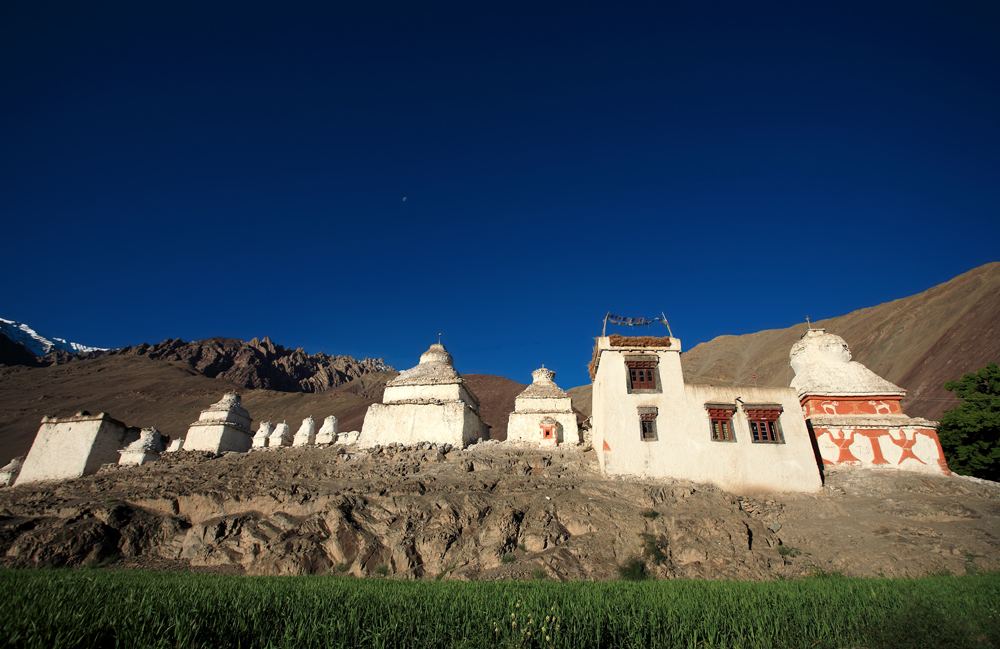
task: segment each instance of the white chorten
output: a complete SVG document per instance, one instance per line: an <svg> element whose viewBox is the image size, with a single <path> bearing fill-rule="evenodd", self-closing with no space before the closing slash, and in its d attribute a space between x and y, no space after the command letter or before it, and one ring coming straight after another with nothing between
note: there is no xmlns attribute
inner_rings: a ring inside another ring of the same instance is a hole
<svg viewBox="0 0 1000 649"><path fill-rule="evenodd" d="M901 401L906 391L882 378L861 364L851 360L851 354L845 339L821 329L808 329L790 350L790 363L796 374L790 385L797 391L801 408L824 465L918 471L945 474L950 473L936 431L937 422L907 416L903 411Z"/></svg>
<svg viewBox="0 0 1000 649"><path fill-rule="evenodd" d="M421 357L417 366L403 372L387 384L382 404L372 404L367 412L358 443L365 448L397 442L407 445L424 442L449 443L458 447L464 447L480 439L488 439L488 428L479 417L479 402L465 381L454 368L452 358L443 345L434 343Z"/></svg>
<svg viewBox="0 0 1000 649"><path fill-rule="evenodd" d="M25 456L21 456L16 458L0 469L0 487L8 487L13 485L19 474L25 458Z"/></svg>
<svg viewBox="0 0 1000 649"><path fill-rule="evenodd" d="M230 452L248 452L252 445L251 419L248 412L242 408L239 393L229 391L221 400L202 412L198 421L190 425L184 446L185 450L194 451L209 451L217 453Z"/></svg>
<svg viewBox="0 0 1000 649"><path fill-rule="evenodd" d="M252 442L252 448L266 448L268 445L268 440L274 429L274 425L268 421L261 421L258 430L254 436Z"/></svg>
<svg viewBox="0 0 1000 649"><path fill-rule="evenodd" d="M155 428L143 428L140 433L140 438L120 451L121 456L118 463L121 466L137 466L147 463L157 461L164 450L163 438Z"/></svg>
<svg viewBox="0 0 1000 649"><path fill-rule="evenodd" d="M294 436L292 446L306 446L315 444L316 436L315 422L311 415L303 420L299 429Z"/></svg>
<svg viewBox="0 0 1000 649"><path fill-rule="evenodd" d="M284 422L275 426L268 438L267 447L274 448L291 445L293 438L288 425Z"/></svg>
<svg viewBox="0 0 1000 649"><path fill-rule="evenodd" d="M336 443L338 436L338 421L337 417L330 415L325 419L323 424L316 435L315 442L318 445L324 445Z"/></svg>
<svg viewBox="0 0 1000 649"><path fill-rule="evenodd" d="M905 390L880 377L862 364L851 360L852 356L846 341L840 336L828 333L823 329L810 329L792 346L789 356L790 364L795 374L790 384L800 396L811 395L845 396L849 395L870 396L905 396Z"/></svg>
<svg viewBox="0 0 1000 649"><path fill-rule="evenodd" d="M580 439L576 416L572 409L571 398L553 380L556 373L543 367L532 372L533 382L515 399L515 410L509 416L507 432L507 441L520 444L551 446L563 443L578 444Z"/></svg>

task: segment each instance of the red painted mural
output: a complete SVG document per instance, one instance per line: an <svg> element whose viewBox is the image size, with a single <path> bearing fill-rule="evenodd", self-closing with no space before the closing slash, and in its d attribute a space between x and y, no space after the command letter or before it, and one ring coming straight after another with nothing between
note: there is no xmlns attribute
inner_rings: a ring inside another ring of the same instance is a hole
<svg viewBox="0 0 1000 649"><path fill-rule="evenodd" d="M807 419L814 415L882 415L903 414L899 396L875 397L864 396L860 397L830 397L808 396L801 400L804 415Z"/></svg>

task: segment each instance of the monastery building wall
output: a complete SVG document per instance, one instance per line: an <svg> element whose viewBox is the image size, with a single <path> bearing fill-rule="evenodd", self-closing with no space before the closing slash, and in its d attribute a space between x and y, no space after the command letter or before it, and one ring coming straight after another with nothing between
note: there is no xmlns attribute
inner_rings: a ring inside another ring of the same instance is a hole
<svg viewBox="0 0 1000 649"><path fill-rule="evenodd" d="M593 438L602 472L607 475L681 479L711 483L735 493L815 491L821 489L821 475L795 391L789 388L724 387L684 384L680 360L681 343L677 338L661 338L658 345L628 345L629 338L620 338L613 347L610 337L598 338L593 396Z"/></svg>

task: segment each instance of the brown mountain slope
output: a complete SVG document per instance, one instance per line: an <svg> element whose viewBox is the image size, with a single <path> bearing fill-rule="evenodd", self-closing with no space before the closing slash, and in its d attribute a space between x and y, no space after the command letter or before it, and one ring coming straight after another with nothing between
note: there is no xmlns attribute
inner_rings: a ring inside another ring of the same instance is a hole
<svg viewBox="0 0 1000 649"><path fill-rule="evenodd" d="M977 268L922 293L812 324L846 338L855 359L909 392L903 406L910 415L935 419L961 401L943 389L943 384L1000 359L1000 261ZM808 326L804 323L784 329L776 329L738 336L721 336L696 346L680 356L686 382L731 386L751 384L754 374L758 385L787 387L794 374L788 364L788 352ZM590 384L569 389L575 407L589 416L591 410L591 388Z"/></svg>
<svg viewBox="0 0 1000 649"><path fill-rule="evenodd" d="M469 374L463 376L474 393L480 401L480 415L485 424L491 426L491 439L506 440L508 416L514 409L515 398L528 386L509 379L491 375Z"/></svg>
<svg viewBox="0 0 1000 649"><path fill-rule="evenodd" d="M843 337L850 346L854 359L909 392L903 406L908 414L935 419L959 402L942 385L1000 358L1000 263L996 262L979 267L922 293L812 324ZM804 323L786 329L770 330L739 336L722 336L698 345L681 356L687 382L734 386L749 384L756 373L758 385L787 386L794 375L788 365L788 351L806 328Z"/></svg>
<svg viewBox="0 0 1000 649"><path fill-rule="evenodd" d="M359 430L368 405L381 399L386 382L398 374L393 371L372 373L323 393L284 392L248 389L221 378L208 378L181 361L154 360L144 356L103 356L98 358L41 368L14 367L0 368L0 466L29 450L42 417L46 415L67 416L81 410L106 413L132 426L154 426L171 438L184 437L189 424L196 420L201 410L218 400L227 390L238 389L256 425L265 418L275 422L287 421L294 433L304 418L311 415L319 423L330 414L338 416L340 431Z"/></svg>
<svg viewBox="0 0 1000 649"><path fill-rule="evenodd" d="M104 412L132 426L153 426L172 438L184 437L189 424L196 420L201 410L218 400L227 390L236 389L241 393L243 404L253 417L255 430L261 420L286 421L294 432L305 417L312 416L319 424L328 414L338 416L340 431L361 430L368 405L382 400L386 382L399 374L394 371L368 373L322 393L287 392L247 388L220 377L210 378L199 373L186 361L153 359L143 355L108 355L97 358L39 368L17 367L0 368L0 466L29 450L42 417L48 415L67 416L79 411ZM527 386L502 377L472 374L464 376L481 403L481 415L495 439L505 439L508 414L514 409L514 399Z"/></svg>

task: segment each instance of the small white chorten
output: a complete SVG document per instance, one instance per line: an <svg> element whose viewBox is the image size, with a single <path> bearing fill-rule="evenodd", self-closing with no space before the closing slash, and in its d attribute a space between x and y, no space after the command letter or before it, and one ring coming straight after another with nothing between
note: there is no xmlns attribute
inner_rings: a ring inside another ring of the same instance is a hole
<svg viewBox="0 0 1000 649"><path fill-rule="evenodd" d="M154 428L143 428L140 433L140 438L120 451L121 456L118 463L121 467L132 465L137 466L157 461L164 450L164 446L161 434Z"/></svg>
<svg viewBox="0 0 1000 649"><path fill-rule="evenodd" d="M8 487L13 485L17 478L24 460L26 456L21 456L16 458L0 469L0 487Z"/></svg>
<svg viewBox="0 0 1000 649"><path fill-rule="evenodd" d="M528 444L546 446L555 446L562 443L578 444L581 440L576 418L569 395L554 383L555 372L543 367L532 372L533 382L515 399L515 410L509 416L507 431L507 441L520 444Z"/></svg>
<svg viewBox="0 0 1000 649"><path fill-rule="evenodd" d="M290 427L284 422L275 426L273 432L269 435L267 445L268 448L276 448L284 446L291 446L292 442L292 435L290 431Z"/></svg>
<svg viewBox="0 0 1000 649"><path fill-rule="evenodd" d="M168 447L165 452L171 453L180 451L184 450L184 438L178 438L171 441Z"/></svg>
<svg viewBox="0 0 1000 649"><path fill-rule="evenodd" d="M261 421L259 428L252 441L252 448L264 448L268 447L268 440L274 429L274 425L268 421Z"/></svg>
<svg viewBox="0 0 1000 649"><path fill-rule="evenodd" d="M338 436L338 421L337 417L330 415L325 419L323 424L316 435L315 442L318 445L324 445L336 443Z"/></svg>
<svg viewBox="0 0 1000 649"><path fill-rule="evenodd" d="M297 447L300 446L314 445L316 439L315 422L311 415L303 420L299 429L294 436L292 445Z"/></svg>
<svg viewBox="0 0 1000 649"><path fill-rule="evenodd" d="M397 442L408 445L424 442L448 443L461 448L478 440L488 438L488 429L479 416L479 400L453 366L453 359L442 344L434 344L421 356L418 366L405 371L387 383L382 404L372 404L367 411L359 442L364 448Z"/></svg>
<svg viewBox="0 0 1000 649"><path fill-rule="evenodd" d="M251 419L248 412L242 408L239 393L229 391L221 400L202 412L198 421L190 425L184 446L185 450L194 451L208 451L217 453L230 452L248 452L252 445Z"/></svg>

